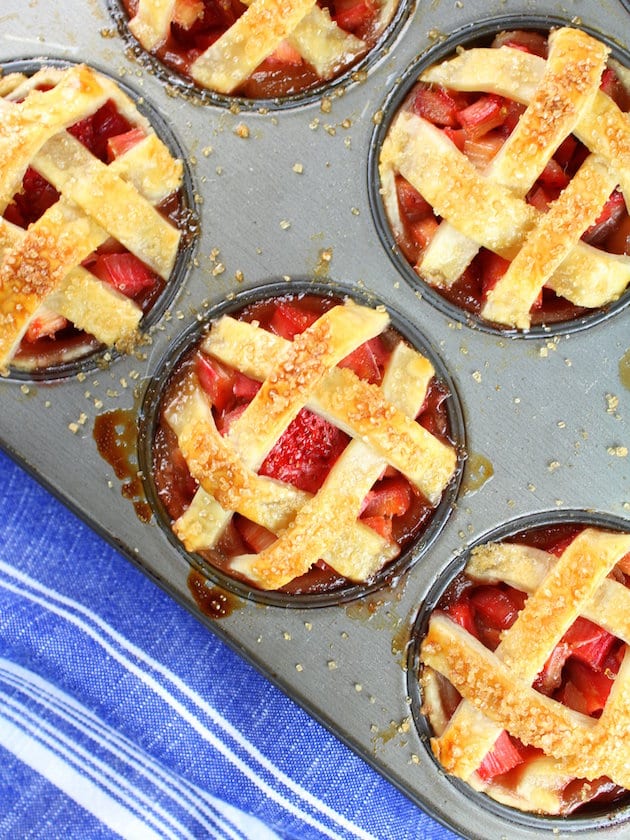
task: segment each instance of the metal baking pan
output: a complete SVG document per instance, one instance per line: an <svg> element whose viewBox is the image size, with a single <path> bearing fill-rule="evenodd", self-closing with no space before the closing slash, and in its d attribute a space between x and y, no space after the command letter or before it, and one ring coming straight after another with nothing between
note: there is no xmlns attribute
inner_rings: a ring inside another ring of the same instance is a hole
<svg viewBox="0 0 630 840"><path fill-rule="evenodd" d="M52 0L4 0L1 63L40 57L89 63L130 87L168 126L187 164L200 232L169 307L151 329L151 342L131 357L120 357L55 382L37 382L24 375L0 381L2 446L140 568L431 815L465 837L488 840L579 836L592 831L608 839L628 836L630 814L625 810L595 821L541 819L490 806L444 776L431 757L422 728L415 725L407 678L408 648L413 626L436 580L469 543L515 519L542 512L593 511L630 521L630 487L628 471L629 352L627 307L577 332L521 339L472 328L414 290L390 256L373 213L372 148L391 91L418 56L450 34L491 18L517 22L577 22L618 41L628 29L628 11L621 2L498 2L418 3L397 24L390 41L369 58L365 79L350 79L291 107L235 108L185 95L131 53L105 1L68 0L62 13ZM394 583L347 603L309 609L282 609L223 592L217 612L197 606L190 564L147 511L137 476L137 456L133 442L140 405L152 376L171 346L210 308L239 292L291 277L310 277L373 292L396 312L401 312L441 357L462 405L468 458L460 491L443 529L420 560ZM129 441L119 473L99 453L93 429L107 425Z"/></svg>

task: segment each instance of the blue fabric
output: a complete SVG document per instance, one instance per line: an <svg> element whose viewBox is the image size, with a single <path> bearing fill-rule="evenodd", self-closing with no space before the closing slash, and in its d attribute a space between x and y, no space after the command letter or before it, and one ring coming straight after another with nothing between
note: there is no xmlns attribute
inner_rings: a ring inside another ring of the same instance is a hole
<svg viewBox="0 0 630 840"><path fill-rule="evenodd" d="M305 713L59 503L4 454L0 453L0 837L20 838L205 837L258 840L340 838L445 839L455 837L423 813Z"/></svg>

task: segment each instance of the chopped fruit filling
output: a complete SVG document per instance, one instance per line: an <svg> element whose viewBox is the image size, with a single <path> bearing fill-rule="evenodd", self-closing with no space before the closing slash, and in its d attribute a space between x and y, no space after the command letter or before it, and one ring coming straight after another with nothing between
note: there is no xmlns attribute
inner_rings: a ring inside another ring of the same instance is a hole
<svg viewBox="0 0 630 840"><path fill-rule="evenodd" d="M188 447L179 414L187 403L183 393L203 394L205 408L197 406L195 416L206 410L205 430L212 421L221 437L242 443L243 421L255 414L258 401L269 399L270 380L266 378L264 387L255 375L257 353L243 351L248 375L213 355L207 342L189 351L177 365L162 399L162 411L154 445L155 479L158 492L173 522L184 520L207 484L200 485L190 476L193 469L182 456L180 446ZM299 494L300 504L318 500L337 462L348 455L353 437L309 404L299 409L254 468L257 475ZM354 508L352 527L360 529L359 538L385 550L392 560L417 537L430 521L435 507L413 482L385 460L376 460L368 473L370 477ZM271 346L289 345L307 330L318 330L319 320L341 304L336 299L309 295L290 295L251 305L236 313L227 328L236 330L239 321L255 327L255 337L249 328L246 334L264 347L263 330L274 336ZM196 549L216 567L230 572L232 558L270 551L285 526L273 528L267 514L255 521L246 516L247 505L229 520L230 525L211 547ZM412 352L394 329L389 327L379 334L353 345L355 349L337 362L338 382L363 383L379 394L392 358L405 346L407 354ZM446 390L430 372L426 385L412 384L418 395L413 411L419 424L445 446L450 446L450 426L447 413ZM332 568L325 555L311 559L310 571L302 572L291 582L280 587L283 591L300 594L337 588L344 583L344 575ZM226 481L241 484L247 479L226 464ZM344 401L339 390L326 408L333 413ZM215 432L201 431L202 425L194 438L200 442L207 433L208 447ZM271 386L272 402L284 399L275 395L284 392L280 384ZM356 466L352 467L346 494L351 497ZM422 357L414 352L412 357L417 363ZM216 491L220 496L224 489L221 483ZM237 351L233 364L242 359ZM347 457L345 470L353 463ZM288 366L290 377L294 364Z"/></svg>
<svg viewBox="0 0 630 840"><path fill-rule="evenodd" d="M43 338L52 338L68 326L68 322L66 318L53 312L47 312L39 314L34 318L30 322L25 335L25 342L34 343Z"/></svg>
<svg viewBox="0 0 630 840"><path fill-rule="evenodd" d="M457 56L425 70L406 98L393 121L383 145L380 168L393 235L405 260L423 280L452 304L500 328L523 328L572 320L617 300L630 281L630 262L615 259L607 262L603 257L576 250L581 240L609 255L630 256L630 219L622 191L617 184L595 221L589 214L565 258L548 277L542 269L538 294L523 293L523 303L510 303L508 291L495 290L501 266L503 275L521 248L525 251L532 222L526 220L518 245L503 246L504 229L497 223L496 246L476 235L474 222L462 229L460 211L482 189L479 185L486 179L545 215L552 208L564 219L579 213L564 195L585 162L601 147L586 138L580 122L552 136L552 117L542 116L543 129L532 128L534 108L560 111L552 97L571 76L570 69L554 65L559 82L541 70L540 101L534 102L534 93L523 95L532 105L518 101L521 91L511 70L512 80L492 79L488 70L484 89L474 91L474 81L484 59L477 56L464 65L467 56L507 48L546 60L552 39L536 31L518 30L500 33L491 43L462 50ZM613 65L606 66L603 58L600 87L617 113L620 126L630 105L626 74L618 73ZM522 191L510 159L527 158L527 138L534 133L541 149L547 144ZM426 161L436 160L433 150L440 149L442 171L449 174L449 193L441 196L431 169L423 163L422 147L431 142ZM606 291L590 292L599 282L600 272L617 273ZM585 273L577 281L574 266L587 257L592 261L579 270ZM473 165L475 174L461 181L466 161ZM506 289L517 285L517 268L509 274ZM442 140L447 137L458 153L449 153ZM532 243L530 260L543 259ZM475 217L486 211L480 205L469 213ZM524 115L530 127L517 129ZM606 108L606 100L597 100L597 109ZM484 206L489 207L494 199L487 197ZM596 93L598 76L591 80ZM445 226L439 238L434 238L439 228ZM606 152L614 162L616 151ZM625 134L619 150L627 143Z"/></svg>
<svg viewBox="0 0 630 840"><path fill-rule="evenodd" d="M4 104L9 110L19 104L24 116L16 116L14 157L8 159L5 173L9 182L13 174L19 186L2 215L8 224L2 267L5 279L0 278L0 289L8 293L7 279L12 262L22 260L21 250L38 248L42 229L48 238L29 280L12 286L11 294L22 297L15 306L15 315L5 319L6 331L0 338L3 367L7 361L22 369L46 368L85 356L102 345L131 346L143 313L147 313L163 290L179 244L181 162L176 161L123 91L88 67L78 65L62 69L42 67L29 83L16 73L16 90L8 90ZM51 135L25 171L19 157L24 132L32 132L31 108L38 114L49 98ZM74 94L73 113L87 115L68 125L59 113L61 97L69 98L68 90ZM104 212L94 195L110 196L116 212ZM135 167L144 167L137 182L133 178ZM89 191L90 179L98 183L98 191ZM155 271L142 261L155 259ZM131 218L139 233L128 230ZM154 184L158 167L161 185ZM19 79L24 80L24 96ZM40 96L43 102L32 104Z"/></svg>
<svg viewBox="0 0 630 840"><path fill-rule="evenodd" d="M304 60L297 49L292 46L288 40L284 40L265 61L268 67L276 66L281 67L293 66L297 67L303 64Z"/></svg>
<svg viewBox="0 0 630 840"><path fill-rule="evenodd" d="M511 651L510 634L521 614L520 634L525 633L528 594L500 580L503 576L512 577L512 573L505 570L534 563L540 576L545 555L546 580L552 580L553 567L588 531L585 527L572 525L538 529L512 538L505 553L499 554L501 543L481 547L478 564L473 560L451 583L438 603L433 615L445 615L501 659L506 646ZM526 744L503 729L468 780L475 786L501 801L525 810L550 809L548 813L568 813L627 798L629 792L606 776L588 780L559 771L557 778L548 773L549 792L536 793L536 785L544 785L545 769L537 770L536 763L546 755L540 745ZM599 720L606 705L626 651L625 642L589 618L578 615L554 647L532 684L535 691L583 715ZM436 699L429 701L425 710L431 722L440 720L437 743L442 736L452 738L446 721L458 720L457 726L466 726L457 717L461 710L451 696L455 688L441 675L438 682L442 712L435 717ZM614 596L625 600L630 583L624 557L609 572L608 581L622 587ZM503 661L514 671L527 667L514 662L510 651ZM425 690L432 685L432 668L426 668L423 680ZM626 622L622 607L616 606L616 621ZM528 580L528 572L520 568L515 574ZM522 801L528 794L534 797L532 802ZM468 767L466 775L474 770Z"/></svg>
<svg viewBox="0 0 630 840"><path fill-rule="evenodd" d="M107 161L109 162L121 156L142 140L145 135L142 129L138 128L133 128L128 131L108 137L107 142Z"/></svg>
<svg viewBox="0 0 630 840"><path fill-rule="evenodd" d="M127 297L136 298L145 290L154 288L159 281L157 277L148 267L132 254L128 252L108 253L97 256L95 260L89 264L89 270L98 277L111 285Z"/></svg>
<svg viewBox="0 0 630 840"><path fill-rule="evenodd" d="M126 134L132 130L132 126L124 116L119 113L114 102L110 100L93 114L70 127L67 131L74 136L97 157L104 162L108 162L108 143L119 135Z"/></svg>
<svg viewBox="0 0 630 840"><path fill-rule="evenodd" d="M485 757L477 772L484 781L489 781L495 777L506 773L524 763L532 753L532 750L525 747L503 730L495 743L493 748Z"/></svg>
<svg viewBox="0 0 630 840"><path fill-rule="evenodd" d="M300 489L314 494L319 490L331 468L348 443L348 436L324 419L306 409L302 409L278 441L261 466L260 473L292 485Z"/></svg>
<svg viewBox="0 0 630 840"><path fill-rule="evenodd" d="M287 97L310 91L332 80L354 65L374 47L387 28L397 8L397 2L390 3L383 0L320 0L315 4L292 0L281 7L271 0L178 0L170 10L156 10L157 0L123 0L129 19L129 28L140 44L167 66L200 87L222 94L259 99ZM249 42L248 51L241 47L242 42Z"/></svg>
<svg viewBox="0 0 630 840"><path fill-rule="evenodd" d="M363 344L339 363L339 367L346 367L352 370L358 377L367 381L371 384L380 384L384 371L385 365L389 357L389 352L378 335Z"/></svg>
<svg viewBox="0 0 630 840"><path fill-rule="evenodd" d="M492 130L503 126L508 112L503 97L492 95L483 95L457 113L457 120L469 138L474 139L482 137Z"/></svg>
<svg viewBox="0 0 630 840"><path fill-rule="evenodd" d="M23 179L21 191L16 194L12 203L8 205L4 215L7 220L24 228L42 216L46 210L58 201L59 195L55 188L32 168L28 167Z"/></svg>

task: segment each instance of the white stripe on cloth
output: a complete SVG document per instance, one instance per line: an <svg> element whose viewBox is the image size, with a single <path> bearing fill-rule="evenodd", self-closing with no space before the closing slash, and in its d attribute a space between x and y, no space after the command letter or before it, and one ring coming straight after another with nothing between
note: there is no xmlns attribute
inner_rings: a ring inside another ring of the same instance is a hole
<svg viewBox="0 0 630 840"><path fill-rule="evenodd" d="M0 561L0 570L8 579L0 579L0 587L38 605L72 624L103 648L109 655L168 705L199 735L210 744L270 799L296 817L334 840L342 840L342 836L309 812L296 806L287 796L266 781L198 718L196 714L184 705L185 700L198 712L202 712L251 759L278 783L300 799L306 805L360 840L375 840L374 836L353 823L320 800L285 774L258 750L236 729L199 695L170 670L121 635L108 624L79 603L44 586L27 575ZM146 670L155 671L170 690ZM172 694L173 689L181 695L181 701ZM130 657L134 657L141 665L136 664Z"/></svg>
<svg viewBox="0 0 630 840"><path fill-rule="evenodd" d="M149 839L161 840L161 835L153 830L142 820L138 818L125 807L110 796L90 779L64 762L63 758L32 737L27 736L21 728L13 724L1 715L2 725L0 732L0 742L25 763L43 776L111 829L122 836L134 836Z"/></svg>
<svg viewBox="0 0 630 840"><path fill-rule="evenodd" d="M95 801L98 807L104 798L108 810L113 796L116 802L116 813L127 808L127 820L132 826L140 819L154 824L160 837L195 837L168 811L156 803L151 793L153 787L167 795L204 827L206 834L219 839L241 840L244 835L230 826L222 803L169 771L71 698L40 677L9 661L0 659L0 680L30 700L40 704L46 713L46 717L20 703L15 692L11 697L0 690L0 720L7 722L7 729L0 727L0 744L33 769L41 773L84 807L84 786L75 785L77 774L101 791ZM149 793L145 794L114 767L95 755L96 747L118 762L123 762L140 776ZM64 769L51 778L48 769L52 762ZM266 829L256 820L258 836L264 837ZM66 785L57 784L58 778L67 781ZM246 815L235 809L235 817ZM150 835L154 831L147 826L144 830ZM276 838L275 834L267 832L268 839ZM100 819L102 808L94 812ZM23 737L12 737L20 730ZM82 738L82 744L77 740L76 733ZM40 760L45 756L47 761L42 765Z"/></svg>

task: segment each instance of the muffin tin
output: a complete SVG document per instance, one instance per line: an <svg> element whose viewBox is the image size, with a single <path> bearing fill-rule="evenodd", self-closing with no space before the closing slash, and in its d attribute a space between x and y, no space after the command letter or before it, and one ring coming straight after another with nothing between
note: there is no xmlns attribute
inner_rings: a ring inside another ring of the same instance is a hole
<svg viewBox="0 0 630 840"><path fill-rule="evenodd" d="M418 4L399 20L390 42L367 58L363 72L291 105L209 101L168 82L132 53L106 0L69 0L62 12L49 0L28 4L5 0L0 55L1 65L38 58L87 62L130 87L168 126L186 161L200 230L169 308L150 329L147 342L130 357L108 356L54 381L35 381L23 373L0 381L3 418L0 434L2 446L118 549L426 811L464 837L485 839L592 836L626 837L630 819L627 809L586 820L548 820L500 808L445 777L431 757L425 729L411 711L417 706L408 663L412 630L439 578L468 545L522 517L592 511L630 525L630 495L627 416L630 409L630 347L627 309L620 308L580 331L512 338L469 326L408 283L392 260L374 211L374 144L397 84L420 54L457 30L467 34L481 21L496 20L497 28L574 22L615 40L617 50L630 21L625 4L611 0L602 6L579 2L470 2ZM160 363L188 328L206 318L210 309L243 293L299 277L373 294L394 312L400 312L441 359L462 405L467 457L463 480L443 528L413 567L384 586L345 603L289 609L260 604L204 580L157 523L138 475L137 426L144 395Z"/></svg>

